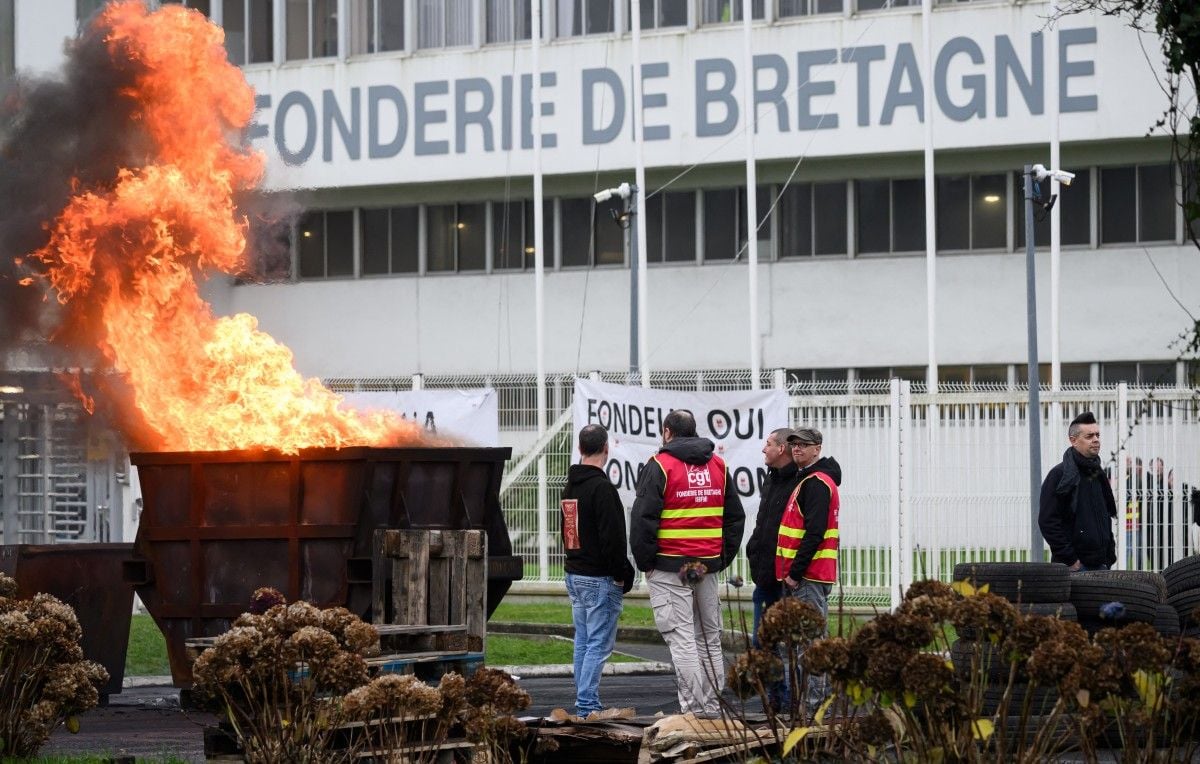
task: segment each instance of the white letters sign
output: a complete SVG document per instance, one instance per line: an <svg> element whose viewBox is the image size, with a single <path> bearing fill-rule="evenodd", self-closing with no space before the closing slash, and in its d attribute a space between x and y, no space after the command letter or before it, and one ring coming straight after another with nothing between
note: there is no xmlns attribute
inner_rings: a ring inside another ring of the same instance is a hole
<svg viewBox="0 0 1200 764"><path fill-rule="evenodd" d="M489 389L456 390L387 391L350 393L344 395L345 407L366 410L384 410L393 411L416 422L428 431L473 445L492 447L499 446L498 405L495 389Z"/></svg>

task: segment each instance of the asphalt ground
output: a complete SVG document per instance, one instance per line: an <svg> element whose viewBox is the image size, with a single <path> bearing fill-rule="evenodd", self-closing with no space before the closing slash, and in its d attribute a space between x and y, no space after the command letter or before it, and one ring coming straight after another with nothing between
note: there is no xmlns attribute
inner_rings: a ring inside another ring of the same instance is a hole
<svg viewBox="0 0 1200 764"><path fill-rule="evenodd" d="M196 762L204 761L203 728L218 722L213 714L180 708L178 690L171 686L168 678L139 678L136 686L127 686L122 693L110 697L108 705L80 715L80 732L73 734L60 727L40 753L44 756L91 754L118 757L130 756L155 760L169 759ZM605 675L600 682L601 699L607 706L636 709L637 715L669 714L679 712L674 679L667 666L658 666L655 673ZM575 692L569 666L561 666L549 671L544 666L524 673L520 667L511 667L533 699L533 704L522 716L544 717L557 708L573 710ZM617 651L640 657L652 663L669 663L669 654L664 644L617 643ZM630 668L616 670L638 670L638 664L622 664ZM758 712L762 709L753 703L746 711ZM555 676L533 676L551 672ZM730 703L741 703L730 696Z"/></svg>

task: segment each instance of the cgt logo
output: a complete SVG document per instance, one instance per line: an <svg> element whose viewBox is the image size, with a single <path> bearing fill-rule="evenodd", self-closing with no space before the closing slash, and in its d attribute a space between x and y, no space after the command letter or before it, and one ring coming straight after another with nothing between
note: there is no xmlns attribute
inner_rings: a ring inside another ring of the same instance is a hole
<svg viewBox="0 0 1200 764"><path fill-rule="evenodd" d="M687 472L688 488L709 488L712 484L711 475L706 467L693 468L689 467Z"/></svg>

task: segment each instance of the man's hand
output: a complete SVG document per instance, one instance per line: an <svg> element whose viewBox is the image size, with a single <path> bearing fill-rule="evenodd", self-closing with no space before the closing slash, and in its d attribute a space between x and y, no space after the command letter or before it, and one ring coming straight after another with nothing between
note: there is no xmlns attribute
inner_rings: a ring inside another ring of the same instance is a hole
<svg viewBox="0 0 1200 764"><path fill-rule="evenodd" d="M1081 560L1076 560L1069 568L1070 571L1075 572L1080 570L1083 566Z"/></svg>
<svg viewBox="0 0 1200 764"><path fill-rule="evenodd" d="M788 589L793 590L797 589L801 583L792 579L789 574L785 578L783 582Z"/></svg>

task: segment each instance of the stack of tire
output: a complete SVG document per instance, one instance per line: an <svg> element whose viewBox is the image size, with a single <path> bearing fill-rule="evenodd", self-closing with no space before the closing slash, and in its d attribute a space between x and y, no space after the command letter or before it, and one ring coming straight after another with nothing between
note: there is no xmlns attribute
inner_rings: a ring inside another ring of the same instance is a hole
<svg viewBox="0 0 1200 764"><path fill-rule="evenodd" d="M1178 619L1173 608L1167 604L1167 586L1163 576L1156 573L1143 571L1089 571L1071 575L1070 600L1075 607L1078 621L1090 635L1102 628L1109 627L1119 628L1130 623L1145 623L1153 625L1163 636L1173 636L1179 633Z"/></svg>
<svg viewBox="0 0 1200 764"><path fill-rule="evenodd" d="M1039 563L994 563L980 562L957 564L953 573L955 581L968 581L978 588L987 585L988 591L1013 603L1023 613L1055 617L1076 621L1076 609L1070 600L1071 580L1066 565ZM978 635L965 629L951 648L951 659L960 676L967 677L971 670L973 656L978 655L987 665L988 684L984 690L982 713L995 714L1008 687L1010 665L988 642L977 642ZM1028 698L1030 718L1026 721L1033 722L1057 702L1057 692L1054 688L1030 687L1020 667L1009 694L1008 708L1010 714L1019 714Z"/></svg>
<svg viewBox="0 0 1200 764"><path fill-rule="evenodd" d="M1200 613L1195 613L1200 606L1200 554L1181 558L1162 571L1168 597L1167 601L1178 618L1178 632L1187 637L1200 637Z"/></svg>

